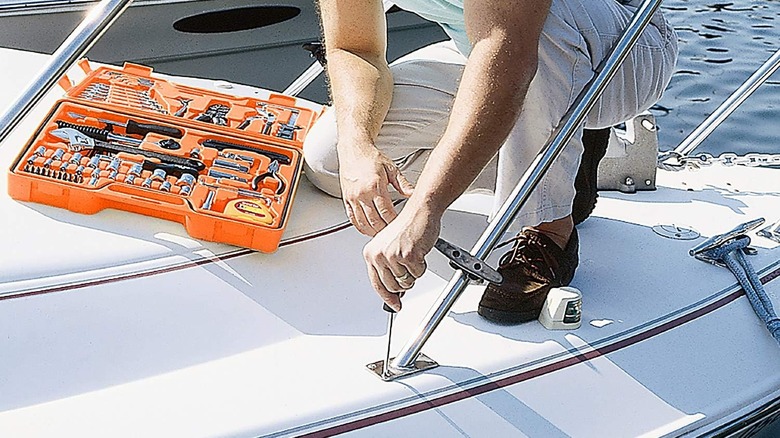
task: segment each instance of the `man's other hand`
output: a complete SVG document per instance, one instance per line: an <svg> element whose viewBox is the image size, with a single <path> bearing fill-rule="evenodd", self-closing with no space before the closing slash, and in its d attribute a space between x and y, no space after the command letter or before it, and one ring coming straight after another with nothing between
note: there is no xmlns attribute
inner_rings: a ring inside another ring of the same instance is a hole
<svg viewBox="0 0 780 438"><path fill-rule="evenodd" d="M402 196L407 197L412 196L413 186L403 175L394 163L385 155L372 146L360 148L361 152L352 154L347 157L339 156L340 164L339 175L345 209L350 221L362 234L373 237L387 226L397 215L393 205L388 186L392 185Z"/></svg>

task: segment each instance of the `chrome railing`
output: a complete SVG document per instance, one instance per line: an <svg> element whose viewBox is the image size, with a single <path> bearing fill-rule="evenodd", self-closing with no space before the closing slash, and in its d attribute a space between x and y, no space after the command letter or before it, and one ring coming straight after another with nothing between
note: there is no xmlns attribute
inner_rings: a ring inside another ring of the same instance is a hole
<svg viewBox="0 0 780 438"><path fill-rule="evenodd" d="M735 110L757 89L780 67L780 48L758 69L708 117L687 137L673 150L680 155L686 155L690 153L697 147Z"/></svg>
<svg viewBox="0 0 780 438"><path fill-rule="evenodd" d="M131 0L103 0L90 10L84 19L54 53L38 75L11 106L4 111L0 117L0 144L10 133L78 59L82 58L93 45L130 4Z"/></svg>
<svg viewBox="0 0 780 438"><path fill-rule="evenodd" d="M471 251L474 256L484 261L503 235L534 189L573 135L618 69L660 5L662 0L644 0L610 54L597 69L598 73L578 97L565 116L562 123L534 161L531 167L523 176L508 199L501 208L497 216L489 225ZM469 283L467 276L461 271L457 271L448 284L414 334L391 363L391 367L400 370L414 368L414 362L420 353L423 346L446 315Z"/></svg>

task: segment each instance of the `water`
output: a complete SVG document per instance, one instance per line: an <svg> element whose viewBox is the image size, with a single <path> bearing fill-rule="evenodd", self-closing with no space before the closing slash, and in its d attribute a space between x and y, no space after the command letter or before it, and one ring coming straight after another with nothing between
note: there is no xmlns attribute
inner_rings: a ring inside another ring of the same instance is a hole
<svg viewBox="0 0 780 438"><path fill-rule="evenodd" d="M718 3L714 2L706 3L699 0L665 0L662 6L665 15L678 32L680 53L676 71L661 101L652 110L659 124L659 141L661 149L673 149L703 120L735 90L765 61L780 47L780 0L746 0ZM780 114L780 72L777 72L695 150L718 154L728 151L742 154L749 152L780 153L780 125L775 122Z"/></svg>

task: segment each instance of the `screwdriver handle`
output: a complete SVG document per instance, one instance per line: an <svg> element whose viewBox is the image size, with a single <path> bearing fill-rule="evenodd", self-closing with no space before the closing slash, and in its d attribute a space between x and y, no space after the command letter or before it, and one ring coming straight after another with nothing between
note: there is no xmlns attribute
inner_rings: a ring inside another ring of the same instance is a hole
<svg viewBox="0 0 780 438"><path fill-rule="evenodd" d="M183 131L177 128L173 127L155 124L149 124L139 123L133 120L128 120L125 128L126 134L135 134L143 136L149 133L155 133L179 139L183 137Z"/></svg>

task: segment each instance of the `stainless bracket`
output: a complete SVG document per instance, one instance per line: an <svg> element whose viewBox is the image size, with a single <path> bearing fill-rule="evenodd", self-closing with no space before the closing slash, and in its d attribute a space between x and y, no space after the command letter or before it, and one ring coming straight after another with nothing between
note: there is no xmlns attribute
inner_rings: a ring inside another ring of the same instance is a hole
<svg viewBox="0 0 780 438"><path fill-rule="evenodd" d="M471 280L479 282L486 281L497 285L503 283L503 276L482 260L473 256L467 251L443 239L438 238L434 246L438 250L450 260L450 264L456 269L460 269L469 274Z"/></svg>
<svg viewBox="0 0 780 438"><path fill-rule="evenodd" d="M367 370L384 381L391 381L431 369L438 367L439 364L421 352L415 360L410 368L400 368L389 365L386 372L385 371L384 360L373 362L366 365ZM396 358L390 358L391 363Z"/></svg>
<svg viewBox="0 0 780 438"><path fill-rule="evenodd" d="M658 149L657 129L654 116L647 111L626 122L626 132L619 132L614 128L612 129L606 154L599 164L597 172L597 189L602 190L618 190L625 193L631 193L644 190L655 190Z"/></svg>

